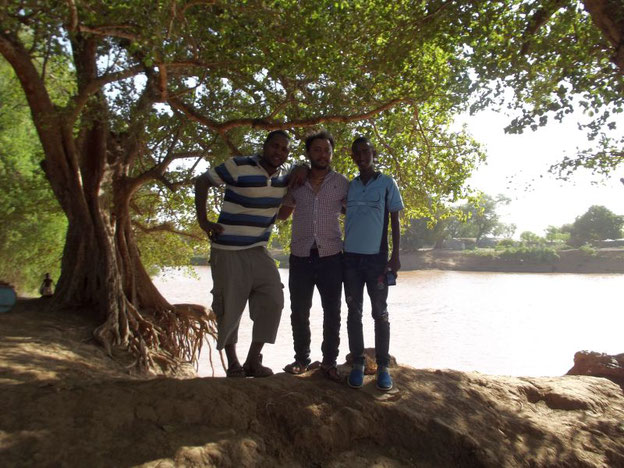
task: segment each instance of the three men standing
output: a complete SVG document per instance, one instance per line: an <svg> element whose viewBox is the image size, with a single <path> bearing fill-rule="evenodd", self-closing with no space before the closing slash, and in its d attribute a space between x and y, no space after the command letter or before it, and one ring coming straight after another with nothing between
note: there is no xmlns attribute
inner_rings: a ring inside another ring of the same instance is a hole
<svg viewBox="0 0 624 468"><path fill-rule="evenodd" d="M201 175L196 182L195 201L199 225L212 240L210 265L214 284L212 308L217 318L218 334L217 349L225 349L228 362L227 377L263 377L272 375L272 370L262 365L261 351L264 343L274 343L283 306L282 286L276 265L266 249L272 227L277 217L284 220L294 211L290 263L291 321L296 360L284 368L287 372L298 374L305 372L310 364L310 334L309 317L315 285L319 291L323 309L322 372L333 381L341 380L336 366L339 344L341 292L343 280L348 308L349 346L355 362L346 383L355 389L363 386L364 366L364 346L362 328L363 289L365 285L370 296L375 327L375 345L378 368L377 388L388 391L393 385L388 369L389 327L387 307L388 273L395 275L400 268L399 251L400 235L398 214L403 205L395 180L374 170L375 149L363 136L352 143L352 157L361 172L350 184L345 177L331 170L334 141L328 132L320 132L309 136L305 141L306 151L311 166L305 183L286 194L288 174L283 165L289 153L289 137L284 131L274 131L267 136L261 155L233 158ZM245 363L241 366L236 353L238 325L248 299L253 327L252 343ZM208 187L226 184L225 196L218 222L209 222L205 213ZM343 246L339 218L346 205L347 211L343 260ZM393 250L389 260L387 239L389 220L392 231Z"/></svg>

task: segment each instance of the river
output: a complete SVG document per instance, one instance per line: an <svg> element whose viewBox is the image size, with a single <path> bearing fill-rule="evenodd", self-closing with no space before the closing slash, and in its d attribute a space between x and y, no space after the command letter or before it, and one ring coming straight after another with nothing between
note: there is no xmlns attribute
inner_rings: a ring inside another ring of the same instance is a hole
<svg viewBox="0 0 624 468"><path fill-rule="evenodd" d="M398 284L390 288L388 305L391 327L390 353L401 363L417 368L452 369L498 375L531 376L556 376L564 374L572 367L574 353L582 349L615 354L624 352L624 313L622 306L624 275L497 273L419 270L399 272ZM171 303L196 303L210 306L212 282L209 267L195 267L195 279L177 270L166 270L153 281ZM276 343L264 347L264 362L276 372L293 359L288 290L285 286L285 305ZM315 293L311 315L312 337L312 360L321 359L322 313L319 296ZM246 310L241 321L238 352L243 362L251 339L251 322ZM364 320L365 345L374 347L373 321L370 315L370 305L365 303ZM343 362L348 350L346 330L346 306L343 302L340 355L339 362ZM212 375L206 345L200 361L199 374L204 376ZM280 269L283 284L288 285L288 269ZM219 364L214 375L225 375Z"/></svg>

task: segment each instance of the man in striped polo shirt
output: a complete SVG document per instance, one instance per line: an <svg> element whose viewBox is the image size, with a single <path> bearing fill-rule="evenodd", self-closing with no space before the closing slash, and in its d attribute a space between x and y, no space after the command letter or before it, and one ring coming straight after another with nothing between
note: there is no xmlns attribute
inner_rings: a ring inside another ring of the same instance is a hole
<svg viewBox="0 0 624 468"><path fill-rule="evenodd" d="M289 154L290 140L286 133L280 130L269 133L264 143L262 154L246 157L233 157L216 167L210 169L197 178L195 186L195 201L198 223L212 241L210 263L214 287L212 308L217 318L218 335L217 350L225 349L228 362L227 377L265 377L273 374L272 370L262 365L261 351L265 343L274 343L284 302L283 287L276 265L266 248L277 213L287 189L289 175L288 168L283 166ZM251 318L253 322L252 342L245 363L241 366L236 351L240 318L248 300ZM224 200L217 223L207 220L206 205L208 187L226 185Z"/></svg>
<svg viewBox="0 0 624 468"><path fill-rule="evenodd" d="M311 337L309 319L314 287L318 289L321 298L323 313L322 372L333 381L341 380L335 364L338 357L342 284L342 237L339 218L346 202L348 179L332 170L330 166L333 154L334 140L329 133L323 131L309 136L305 142L306 151L311 167L307 179L303 185L288 192L278 215L279 219L286 219L294 210L289 267L289 285L291 305L291 321L295 354L295 361L284 368L288 373L299 374L307 371L310 364L310 345Z"/></svg>

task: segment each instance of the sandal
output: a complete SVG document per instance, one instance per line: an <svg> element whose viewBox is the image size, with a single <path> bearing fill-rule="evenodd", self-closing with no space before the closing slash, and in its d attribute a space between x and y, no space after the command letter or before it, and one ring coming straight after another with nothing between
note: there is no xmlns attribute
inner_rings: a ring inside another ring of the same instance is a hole
<svg viewBox="0 0 624 468"><path fill-rule="evenodd" d="M334 365L322 365L321 370L324 376L330 380L338 383L342 382L343 378L340 374L336 366Z"/></svg>
<svg viewBox="0 0 624 468"><path fill-rule="evenodd" d="M239 364L234 364L229 367L226 371L226 377L231 378L242 378L246 377L245 371L243 367Z"/></svg>
<svg viewBox="0 0 624 468"><path fill-rule="evenodd" d="M259 378L273 376L273 371L269 368L262 365L262 354L257 354L259 355L254 356L251 361L248 361L243 364L244 374L245 376Z"/></svg>
<svg viewBox="0 0 624 468"><path fill-rule="evenodd" d="M287 365L283 368L284 371L291 374L299 375L304 373L308 371L309 369L309 365L304 364L299 362L300 361L296 361L292 363Z"/></svg>

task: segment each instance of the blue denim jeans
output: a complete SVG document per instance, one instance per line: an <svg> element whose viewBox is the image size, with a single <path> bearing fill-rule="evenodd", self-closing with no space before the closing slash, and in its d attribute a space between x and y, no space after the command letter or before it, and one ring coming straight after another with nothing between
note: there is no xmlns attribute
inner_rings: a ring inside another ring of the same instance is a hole
<svg viewBox="0 0 624 468"><path fill-rule="evenodd" d="M388 287L385 272L387 261L387 252L371 255L344 253L344 286L348 312L347 325L350 351L354 359L354 364L364 364L364 343L362 325L363 297L364 287L366 287L371 303L373 317L375 325L375 339L376 361L379 366L387 366L389 362L390 327L387 308Z"/></svg>
<svg viewBox="0 0 624 468"><path fill-rule="evenodd" d="M322 344L323 364L328 365L335 365L338 355L339 343L341 298L342 292L342 253L325 257L319 257L317 250L308 257L299 257L291 255L289 259L289 284L291 307L291 318L295 355L297 361L306 365L310 363L310 343L311 339L309 319L315 285L320 294L323 311L323 340Z"/></svg>

